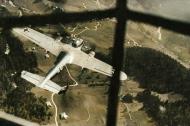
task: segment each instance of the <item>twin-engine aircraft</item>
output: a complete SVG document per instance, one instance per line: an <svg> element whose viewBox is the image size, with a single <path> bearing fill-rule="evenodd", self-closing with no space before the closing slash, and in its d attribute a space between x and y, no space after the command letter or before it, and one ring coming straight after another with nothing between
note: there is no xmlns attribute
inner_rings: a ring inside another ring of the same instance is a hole
<svg viewBox="0 0 190 126"><path fill-rule="evenodd" d="M83 67L81 68L86 68L100 73L111 77L114 72L113 67L108 64L101 61L95 58L95 52L92 51L88 54L82 51L81 48L83 46L83 42L80 39L73 42L72 45L68 44L65 44L56 39L50 37L46 35L34 30L30 28L14 28L12 33L15 33L28 39L39 46L52 53L54 55L59 57L61 53L61 57L57 64L52 67L49 71L45 77L40 76L26 71L22 71L21 76L22 78L27 80L28 81L41 88L51 91L51 92L59 94L65 90L65 87L62 87L50 80L51 78L61 71L66 64L73 64ZM120 80L125 80L127 79L127 75L123 72L121 70L120 76Z"/></svg>

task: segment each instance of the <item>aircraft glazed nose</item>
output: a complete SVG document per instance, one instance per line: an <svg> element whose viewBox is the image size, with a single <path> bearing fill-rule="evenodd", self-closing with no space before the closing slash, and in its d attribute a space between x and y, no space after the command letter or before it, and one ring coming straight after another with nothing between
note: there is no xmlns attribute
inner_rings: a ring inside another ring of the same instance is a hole
<svg viewBox="0 0 190 126"><path fill-rule="evenodd" d="M121 71L120 74L120 80L126 80L127 78L127 77L126 73L125 73Z"/></svg>

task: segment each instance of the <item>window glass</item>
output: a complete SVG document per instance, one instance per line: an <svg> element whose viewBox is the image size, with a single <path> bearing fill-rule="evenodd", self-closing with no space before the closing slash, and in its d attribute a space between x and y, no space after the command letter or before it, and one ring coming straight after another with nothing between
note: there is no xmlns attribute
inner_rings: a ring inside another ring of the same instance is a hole
<svg viewBox="0 0 190 126"><path fill-rule="evenodd" d="M190 16L189 18L190 11L189 7L190 5L190 1L186 0L128 0L128 7L133 10L138 11L145 13L149 13L152 14L169 18L178 20L190 22Z"/></svg>

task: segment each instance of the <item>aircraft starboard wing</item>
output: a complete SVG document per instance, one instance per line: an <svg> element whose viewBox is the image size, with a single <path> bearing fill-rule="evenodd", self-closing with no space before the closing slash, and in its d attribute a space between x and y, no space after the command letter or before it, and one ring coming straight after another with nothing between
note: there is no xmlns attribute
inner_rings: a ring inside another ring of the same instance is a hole
<svg viewBox="0 0 190 126"><path fill-rule="evenodd" d="M62 43L58 42L57 42L52 38L48 36L37 31L30 28L13 28L13 33L16 33L22 36L23 36L39 46L45 49L50 52L56 56L58 56L60 52L62 49L60 44Z"/></svg>

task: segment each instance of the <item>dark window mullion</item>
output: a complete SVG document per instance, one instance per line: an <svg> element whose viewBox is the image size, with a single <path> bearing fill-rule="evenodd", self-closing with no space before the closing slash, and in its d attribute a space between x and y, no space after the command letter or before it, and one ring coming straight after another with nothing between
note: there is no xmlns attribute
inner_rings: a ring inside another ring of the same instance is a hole
<svg viewBox="0 0 190 126"><path fill-rule="evenodd" d="M126 26L126 6L127 0L117 0L116 13L116 17L117 21L115 31L114 41L113 52L112 56L113 56L112 64L115 71L113 75L111 80L111 84L109 88L108 104L107 121L107 126L115 126L117 122L117 111L119 98L118 96L120 85L120 72L122 67L124 52L124 47L123 49L125 36Z"/></svg>
<svg viewBox="0 0 190 126"><path fill-rule="evenodd" d="M65 24L81 22L87 22L94 19L99 20L107 18L111 18L115 17L115 9L109 9L107 10L90 11L84 12L65 12L56 14L38 15L27 16L17 17L19 16L1 17L0 15L0 27L10 28L11 27L24 27L29 25L40 26L44 26L47 24L55 24L55 25L59 23Z"/></svg>

